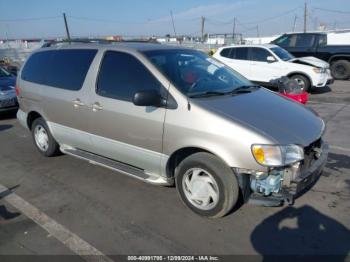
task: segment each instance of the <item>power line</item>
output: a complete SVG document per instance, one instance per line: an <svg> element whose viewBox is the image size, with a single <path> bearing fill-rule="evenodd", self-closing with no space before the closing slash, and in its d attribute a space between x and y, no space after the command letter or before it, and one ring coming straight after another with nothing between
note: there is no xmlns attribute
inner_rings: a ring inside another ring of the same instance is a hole
<svg viewBox="0 0 350 262"><path fill-rule="evenodd" d="M233 24L231 23L235 20L233 19L232 19L228 21L220 21L212 18L208 18L206 17L207 20L209 24L216 25L224 25Z"/></svg>
<svg viewBox="0 0 350 262"><path fill-rule="evenodd" d="M0 19L0 22L18 22L35 21L48 20L53 19L57 19L62 17L60 16L54 16L50 17L44 17L28 18L21 18L5 19Z"/></svg>
<svg viewBox="0 0 350 262"><path fill-rule="evenodd" d="M111 23L128 24L143 24L149 22L151 21L146 21L140 22L142 21L133 22L110 19L92 18L87 17L71 16L67 16L70 18L76 20L91 21L96 22Z"/></svg>
<svg viewBox="0 0 350 262"><path fill-rule="evenodd" d="M350 14L350 11L346 11L336 10L323 8L315 7L312 9L328 12L340 13L345 14Z"/></svg>
<svg viewBox="0 0 350 262"><path fill-rule="evenodd" d="M254 24L259 24L269 21L282 17L295 11L301 8L301 6L297 6L299 7L294 8L282 13L281 14L277 16L273 16L263 19L255 21L250 22L246 22L244 23L245 25Z"/></svg>
<svg viewBox="0 0 350 262"><path fill-rule="evenodd" d="M152 19L154 20L149 19L145 21L126 21L111 19L98 18L94 18L75 16L71 16L70 14L69 18L76 20L82 20L94 22L110 23L129 24L161 24L167 21L163 20L165 19ZM177 21L193 21L198 20L201 18L199 17L194 17L196 18L185 19L181 19L177 18ZM175 16L173 16L173 19L177 17ZM169 19L166 20L169 21Z"/></svg>

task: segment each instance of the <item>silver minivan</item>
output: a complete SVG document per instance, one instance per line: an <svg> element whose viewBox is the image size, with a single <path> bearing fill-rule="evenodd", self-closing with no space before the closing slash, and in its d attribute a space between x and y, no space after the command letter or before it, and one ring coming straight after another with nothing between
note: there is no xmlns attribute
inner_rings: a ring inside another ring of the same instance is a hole
<svg viewBox="0 0 350 262"><path fill-rule="evenodd" d="M264 88L253 84L236 72L214 59L198 51L178 47L147 43L71 43L42 48L29 57L19 73L16 86L20 108L17 116L22 125L31 131L35 145L41 154L48 157L63 153L71 155L156 185L175 185L183 202L196 213L208 217L220 217L248 200L267 206L276 206L285 203L292 204L294 199L313 185L318 179L327 160L328 146L322 139L325 128L323 120L312 111L304 106L280 96Z"/></svg>

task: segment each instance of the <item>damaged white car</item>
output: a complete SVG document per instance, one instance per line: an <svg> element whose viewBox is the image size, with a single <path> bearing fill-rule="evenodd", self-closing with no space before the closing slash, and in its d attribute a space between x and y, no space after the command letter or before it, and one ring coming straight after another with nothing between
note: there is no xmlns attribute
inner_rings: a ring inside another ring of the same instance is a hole
<svg viewBox="0 0 350 262"><path fill-rule="evenodd" d="M217 59L230 67L252 81L265 86L271 85L271 80L286 76L297 81L301 89L308 91L312 88L323 87L328 84L330 84L334 81L330 73L329 64L326 62L314 57L308 57L296 58L291 54L289 52L278 46L270 44L264 45L243 45L227 46L219 48L213 56Z"/></svg>

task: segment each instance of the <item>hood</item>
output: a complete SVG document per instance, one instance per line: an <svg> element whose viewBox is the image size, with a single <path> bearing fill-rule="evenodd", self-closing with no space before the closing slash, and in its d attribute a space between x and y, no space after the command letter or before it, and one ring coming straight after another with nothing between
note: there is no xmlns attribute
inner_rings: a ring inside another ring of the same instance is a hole
<svg viewBox="0 0 350 262"><path fill-rule="evenodd" d="M329 68L329 63L326 62L315 57L310 56L308 57L301 57L292 59L287 62L298 63L304 64L321 68Z"/></svg>
<svg viewBox="0 0 350 262"><path fill-rule="evenodd" d="M322 134L324 130L324 122L314 112L302 105L289 99L276 94L264 88L258 90L234 96L219 96L207 98L193 99L194 103L220 116L225 117L238 124L242 124L249 128L254 130L279 144L297 144L306 146L318 139Z"/></svg>

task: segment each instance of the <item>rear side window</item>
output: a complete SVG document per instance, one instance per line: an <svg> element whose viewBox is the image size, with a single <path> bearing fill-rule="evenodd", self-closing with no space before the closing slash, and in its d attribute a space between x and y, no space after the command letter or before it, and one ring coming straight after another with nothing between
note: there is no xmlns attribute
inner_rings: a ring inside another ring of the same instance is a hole
<svg viewBox="0 0 350 262"><path fill-rule="evenodd" d="M230 58L230 54L231 48L224 48L220 53L221 56L228 58Z"/></svg>
<svg viewBox="0 0 350 262"><path fill-rule="evenodd" d="M242 48L235 48L235 53L234 57L232 57L233 59L244 60L248 60L248 48L244 48L246 47Z"/></svg>
<svg viewBox="0 0 350 262"><path fill-rule="evenodd" d="M262 48L251 48L251 54L250 52L251 60L253 61L266 62L268 56L272 56L268 51Z"/></svg>
<svg viewBox="0 0 350 262"><path fill-rule="evenodd" d="M23 69L21 74L21 78L26 81L27 81L40 84L45 84L44 79L45 81L44 77L48 74L47 73L50 63L50 58L53 52L51 51L43 51L45 52L40 52L32 54L26 63Z"/></svg>
<svg viewBox="0 0 350 262"><path fill-rule="evenodd" d="M120 100L131 101L134 95L137 91L153 89L162 92L161 84L141 62L133 56L126 53L114 51L107 51L105 54L101 65L97 83L97 94L106 97L118 99Z"/></svg>
<svg viewBox="0 0 350 262"><path fill-rule="evenodd" d="M47 85L64 89L73 90L79 90L82 86L91 63L97 52L97 50L81 49L83 50L63 50L55 51L52 57L50 65L50 69L47 76Z"/></svg>
<svg viewBox="0 0 350 262"><path fill-rule="evenodd" d="M97 50L85 49L67 49L63 50L56 50L40 52L31 56L22 71L22 79L32 82L69 90L80 90L82 86L91 63L97 52Z"/></svg>
<svg viewBox="0 0 350 262"><path fill-rule="evenodd" d="M220 55L224 57L233 59L235 58L236 48L226 48L222 50L220 54Z"/></svg>

